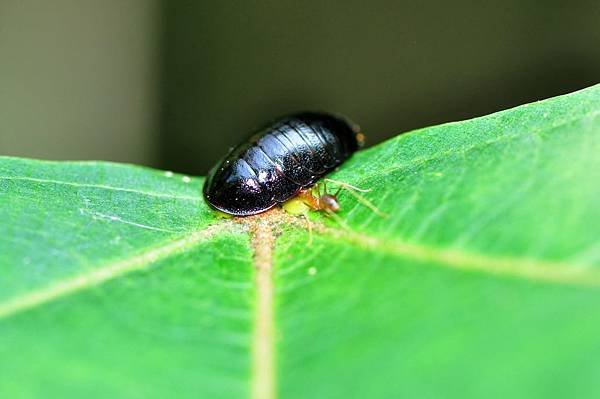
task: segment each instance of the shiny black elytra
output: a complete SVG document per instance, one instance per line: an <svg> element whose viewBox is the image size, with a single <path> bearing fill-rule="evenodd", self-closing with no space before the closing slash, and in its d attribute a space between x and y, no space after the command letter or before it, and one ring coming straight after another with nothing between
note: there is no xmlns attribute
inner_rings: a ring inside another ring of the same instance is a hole
<svg viewBox="0 0 600 399"><path fill-rule="evenodd" d="M301 190L312 186L315 182L345 161L362 144L357 126L342 118L325 113L305 112L284 117L254 134L248 141L232 149L208 174L203 190L206 200L216 209L235 216L247 216L265 211L295 196Z"/></svg>

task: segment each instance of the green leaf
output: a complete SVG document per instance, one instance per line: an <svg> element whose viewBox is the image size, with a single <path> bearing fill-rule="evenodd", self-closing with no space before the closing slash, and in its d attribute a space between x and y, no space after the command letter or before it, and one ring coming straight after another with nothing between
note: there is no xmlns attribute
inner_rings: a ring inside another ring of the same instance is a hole
<svg viewBox="0 0 600 399"><path fill-rule="evenodd" d="M277 210L251 218L222 219L205 204L199 191L203 180L134 166L94 162L49 162L0 157L0 397L257 398L521 397L526 398L597 397L600 393L600 214L600 85L582 91L471 120L417 130L356 154L331 178L372 190L362 195L389 216L382 217L344 190L340 196L342 210L335 219L313 214L310 222Z"/></svg>

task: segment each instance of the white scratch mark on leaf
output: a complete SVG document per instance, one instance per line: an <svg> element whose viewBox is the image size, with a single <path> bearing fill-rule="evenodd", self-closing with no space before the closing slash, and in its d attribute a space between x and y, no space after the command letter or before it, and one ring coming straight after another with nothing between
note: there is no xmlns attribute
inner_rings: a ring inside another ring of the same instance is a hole
<svg viewBox="0 0 600 399"><path fill-rule="evenodd" d="M56 180L19 176L0 176L0 180L23 181L27 181L45 184L49 184L64 185L84 188L101 189L113 191L133 193L136 194L161 198L182 200L191 201L201 201L200 194L196 196L177 195L162 193L150 192L126 188L108 186L108 185L95 184L79 183Z"/></svg>
<svg viewBox="0 0 600 399"><path fill-rule="evenodd" d="M176 233L178 231L174 230L166 229L148 225L126 220L118 216L114 215L109 215L98 212L92 212L80 209L80 213L89 213L94 219L98 218L117 222L137 227L149 230L164 232L172 233Z"/></svg>

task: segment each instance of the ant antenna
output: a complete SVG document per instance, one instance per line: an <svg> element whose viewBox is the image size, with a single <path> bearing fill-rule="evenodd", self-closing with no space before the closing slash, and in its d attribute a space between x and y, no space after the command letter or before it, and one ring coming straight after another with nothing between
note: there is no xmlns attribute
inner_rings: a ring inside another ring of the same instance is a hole
<svg viewBox="0 0 600 399"><path fill-rule="evenodd" d="M328 194L327 189L327 185L326 185L328 180L332 182L334 183L338 183L339 182L329 179L328 179L327 178L323 180L323 193L324 195ZM338 190L333 194L333 197L337 197L337 196L340 192L342 188L343 187L339 184ZM320 197L321 196L320 191L318 193Z"/></svg>
<svg viewBox="0 0 600 399"><path fill-rule="evenodd" d="M344 188L362 204L370 209L375 213L380 216L386 218L390 216L380 210L376 206L363 196L357 192L370 192L370 189L362 189L344 182L343 182L327 178L323 181L328 181L333 183L339 186L338 190L335 195L336 195Z"/></svg>

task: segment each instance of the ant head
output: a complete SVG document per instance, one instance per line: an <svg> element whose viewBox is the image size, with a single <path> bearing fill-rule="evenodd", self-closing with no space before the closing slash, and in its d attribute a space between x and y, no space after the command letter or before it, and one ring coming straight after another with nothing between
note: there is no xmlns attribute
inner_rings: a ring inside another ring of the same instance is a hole
<svg viewBox="0 0 600 399"><path fill-rule="evenodd" d="M340 210L340 206L336 196L334 195L329 194L325 194L320 197L320 201L324 210L325 210L333 212L337 212Z"/></svg>

